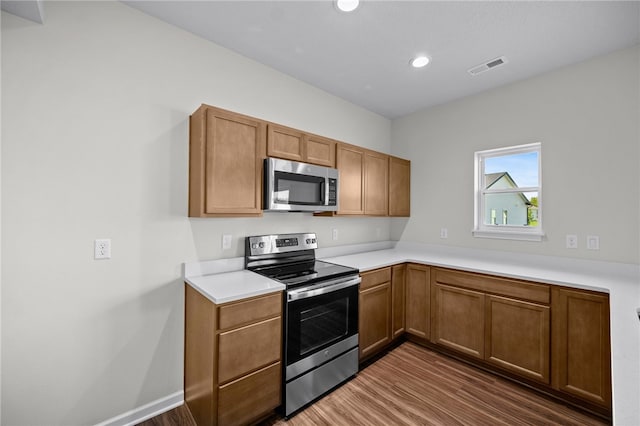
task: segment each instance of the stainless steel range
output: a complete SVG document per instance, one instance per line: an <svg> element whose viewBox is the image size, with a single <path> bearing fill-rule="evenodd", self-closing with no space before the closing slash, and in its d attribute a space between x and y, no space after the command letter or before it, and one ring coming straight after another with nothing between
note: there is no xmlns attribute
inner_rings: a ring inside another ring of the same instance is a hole
<svg viewBox="0 0 640 426"><path fill-rule="evenodd" d="M316 233L254 236L246 238L245 251L245 268L283 283L287 286L284 293L283 350L283 403L284 413L287 417L302 407L356 374L358 370L358 292L360 277L357 269L314 259L317 246Z"/></svg>

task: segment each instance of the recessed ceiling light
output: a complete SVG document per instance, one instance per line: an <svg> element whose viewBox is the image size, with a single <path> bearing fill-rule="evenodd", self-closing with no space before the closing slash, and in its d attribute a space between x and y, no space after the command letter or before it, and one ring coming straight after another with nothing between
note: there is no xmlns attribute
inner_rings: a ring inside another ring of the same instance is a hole
<svg viewBox="0 0 640 426"><path fill-rule="evenodd" d="M415 68L421 68L429 64L430 60L427 56L418 56L412 59L410 63Z"/></svg>
<svg viewBox="0 0 640 426"><path fill-rule="evenodd" d="M350 12L354 10L358 7L359 3L359 0L336 0L335 4L338 9L344 12Z"/></svg>

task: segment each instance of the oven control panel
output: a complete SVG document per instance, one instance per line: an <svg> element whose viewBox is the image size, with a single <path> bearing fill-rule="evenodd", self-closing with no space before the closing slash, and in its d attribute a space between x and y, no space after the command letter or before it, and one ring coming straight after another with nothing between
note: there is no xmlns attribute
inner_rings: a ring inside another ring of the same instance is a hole
<svg viewBox="0 0 640 426"><path fill-rule="evenodd" d="M317 238L315 233L303 233L299 234L280 234L256 236L247 237L246 244L246 249L251 256L267 254L283 253L317 248Z"/></svg>

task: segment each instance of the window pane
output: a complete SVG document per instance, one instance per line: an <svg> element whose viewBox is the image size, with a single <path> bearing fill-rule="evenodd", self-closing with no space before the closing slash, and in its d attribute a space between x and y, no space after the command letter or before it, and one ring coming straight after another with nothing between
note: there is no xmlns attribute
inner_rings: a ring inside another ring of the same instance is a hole
<svg viewBox="0 0 640 426"><path fill-rule="evenodd" d="M538 226L538 192L513 192L515 193L484 194L484 205L485 209L484 220L484 225L496 225L527 226L534 227Z"/></svg>
<svg viewBox="0 0 640 426"><path fill-rule="evenodd" d="M524 153L485 158L484 165L485 189L498 189L524 187L535 187L539 186L538 166L538 152Z"/></svg>

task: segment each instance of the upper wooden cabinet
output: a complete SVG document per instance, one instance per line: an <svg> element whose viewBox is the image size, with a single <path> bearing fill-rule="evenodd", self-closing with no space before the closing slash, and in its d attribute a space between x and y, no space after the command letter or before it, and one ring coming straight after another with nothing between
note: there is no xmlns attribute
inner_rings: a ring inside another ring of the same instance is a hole
<svg viewBox="0 0 640 426"><path fill-rule="evenodd" d="M388 155L347 144L339 143L336 149L336 165L340 173L339 190L339 208L337 215L358 215L387 216L389 199L389 170Z"/></svg>
<svg viewBox="0 0 640 426"><path fill-rule="evenodd" d="M305 134L306 158L306 162L313 164L335 168L336 166L336 148L337 142L334 140L315 135Z"/></svg>
<svg viewBox="0 0 640 426"><path fill-rule="evenodd" d="M304 134L297 130L272 124L268 124L267 151L268 157L276 157L301 162L305 160Z"/></svg>
<svg viewBox="0 0 640 426"><path fill-rule="evenodd" d="M336 141L319 136L305 133L298 130L270 123L268 126L267 151L267 156L330 167L335 167L336 145Z"/></svg>
<svg viewBox="0 0 640 426"><path fill-rule="evenodd" d="M250 117L208 106L203 104L190 118L189 217L242 216L258 216L262 214L262 161L266 155L266 126L264 122Z"/></svg>
<svg viewBox="0 0 640 426"><path fill-rule="evenodd" d="M365 159L364 170L364 211L365 215L388 216L388 197L389 193L388 188L388 155L377 152L366 150L364 158Z"/></svg>
<svg viewBox="0 0 640 426"><path fill-rule="evenodd" d="M364 214L364 173L365 151L358 147L345 144L338 144L336 151L336 164L339 171L338 214L351 215L360 215Z"/></svg>
<svg viewBox="0 0 640 426"><path fill-rule="evenodd" d="M406 217L410 217L410 191L411 161L391 156L389 158L389 199L388 210L389 216Z"/></svg>
<svg viewBox="0 0 640 426"><path fill-rule="evenodd" d="M410 216L410 162L399 158L273 123L203 104L190 116L189 193L189 217L262 216L263 181L263 161L267 156L329 167L337 168L340 174L337 212L323 212L317 214L322 216L347 215L394 216Z"/></svg>

